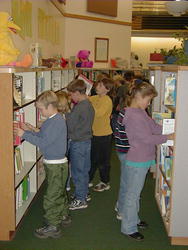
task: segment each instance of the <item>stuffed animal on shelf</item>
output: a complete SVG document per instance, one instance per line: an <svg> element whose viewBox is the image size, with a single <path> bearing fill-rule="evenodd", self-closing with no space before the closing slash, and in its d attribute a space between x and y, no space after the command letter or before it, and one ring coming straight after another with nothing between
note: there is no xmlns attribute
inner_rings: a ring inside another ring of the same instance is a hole
<svg viewBox="0 0 188 250"><path fill-rule="evenodd" d="M18 49L16 49L12 41L10 34L10 32L15 32L21 30L19 26L16 25L13 21L13 20L7 12L0 12L0 65L10 66L27 67L31 65L32 63L32 58L30 54L26 54L22 60L20 61L16 61L17 59L17 57L20 53Z"/></svg>
<svg viewBox="0 0 188 250"><path fill-rule="evenodd" d="M77 55L78 60L80 60L76 63L76 67L92 68L93 66L93 61L90 61L89 59L90 51L88 50L80 50Z"/></svg>

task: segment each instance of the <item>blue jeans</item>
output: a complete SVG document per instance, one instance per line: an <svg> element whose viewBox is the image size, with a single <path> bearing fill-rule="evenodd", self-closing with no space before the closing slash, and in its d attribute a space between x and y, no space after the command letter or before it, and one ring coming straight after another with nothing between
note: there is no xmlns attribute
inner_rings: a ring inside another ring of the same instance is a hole
<svg viewBox="0 0 188 250"><path fill-rule="evenodd" d="M122 215L122 211L125 199L126 185L126 178L127 180L126 173L125 165L126 161L126 153L123 153L117 152L118 157L120 161L121 166L120 183L118 198L116 205L116 206L118 210L118 213L121 217Z"/></svg>
<svg viewBox="0 0 188 250"><path fill-rule="evenodd" d="M82 201L85 201L88 193L89 173L89 172L91 165L90 155L91 149L91 139L84 141L70 141L69 156L70 156L71 168L72 179L75 187L75 198Z"/></svg>
<svg viewBox="0 0 188 250"><path fill-rule="evenodd" d="M139 205L140 195L143 188L147 172L148 172L148 167L143 167L137 168L139 167L133 167L125 165L126 186L125 197L126 197L124 201L122 215L121 232L125 234L131 234L137 232L138 232L137 225L140 221L138 214L139 210Z"/></svg>

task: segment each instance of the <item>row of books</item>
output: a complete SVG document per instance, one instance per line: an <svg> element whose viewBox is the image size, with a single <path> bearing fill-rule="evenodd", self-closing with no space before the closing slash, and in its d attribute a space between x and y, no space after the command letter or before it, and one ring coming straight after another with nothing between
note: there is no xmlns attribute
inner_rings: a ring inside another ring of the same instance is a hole
<svg viewBox="0 0 188 250"><path fill-rule="evenodd" d="M28 199L30 195L30 178L29 176L25 176L23 180L16 190L16 210L20 208L23 205L24 201L28 200Z"/></svg>
<svg viewBox="0 0 188 250"><path fill-rule="evenodd" d="M51 81L50 86L45 86L50 83L47 83L47 80L48 81L45 76L45 73L41 71L42 72L37 72L36 86L37 90L37 95L41 94L44 91L51 88L54 91L56 91L66 87L68 83L72 81L75 77L77 73L77 71L73 70L64 70L62 71L52 71L52 74L49 81ZM21 106L22 106L24 102L23 83L24 85L23 76L21 75L14 75L13 81L14 85L13 97L14 107Z"/></svg>
<svg viewBox="0 0 188 250"><path fill-rule="evenodd" d="M159 198L161 210L162 215L165 219L166 222L170 221L169 220L170 203L170 198L171 192L162 175L160 175L159 182L159 188L158 192L159 194Z"/></svg>
<svg viewBox="0 0 188 250"><path fill-rule="evenodd" d="M14 127L18 127L17 128L21 127L21 123L24 123L25 121L25 114L24 109L20 108L22 109L20 109L16 111L14 111L13 118ZM21 138L19 136L15 135L14 136L14 146L21 145Z"/></svg>
<svg viewBox="0 0 188 250"><path fill-rule="evenodd" d="M165 174L166 180L170 181L172 172L173 158L173 148L169 146L163 145L161 145L160 148L160 165L163 172Z"/></svg>

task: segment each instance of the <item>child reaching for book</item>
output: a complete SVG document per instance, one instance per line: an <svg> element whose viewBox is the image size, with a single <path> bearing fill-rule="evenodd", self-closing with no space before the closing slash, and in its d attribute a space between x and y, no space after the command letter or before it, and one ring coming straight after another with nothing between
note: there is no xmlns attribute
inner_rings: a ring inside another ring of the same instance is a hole
<svg viewBox="0 0 188 250"><path fill-rule="evenodd" d="M47 184L47 189L43 199L44 217L46 225L35 230L35 236L39 238L49 238L47 237L57 238L62 236L61 227L69 218L68 205L66 192L65 187L68 174L68 168L67 159L65 156L67 148L67 130L65 121L63 117L58 112L58 99L56 95L53 91L46 91L37 97L36 102L36 106L40 112L42 116L46 118L41 127L39 132L35 132L31 127L25 124L22 128L15 128L14 133L34 145L38 146L44 157L44 165L46 174Z"/></svg>
<svg viewBox="0 0 188 250"><path fill-rule="evenodd" d="M141 82L143 83L137 84L133 83L130 87L128 91L127 102L127 107L125 111L125 116L123 120L128 138L130 146L129 150L126 157L125 170L126 181L125 190L125 197L122 211L122 215L121 232L131 238L135 240L140 241L144 239L144 236L137 230L141 228L143 229L148 226L146 222L140 220L138 215L139 209L139 204L140 194L143 188L146 176L148 170L155 162L155 145L163 143L170 139L174 139L174 134L166 135L162 135L162 127L156 123L148 115L145 110L148 106L153 98L157 96L157 93L154 86L145 82Z"/></svg>

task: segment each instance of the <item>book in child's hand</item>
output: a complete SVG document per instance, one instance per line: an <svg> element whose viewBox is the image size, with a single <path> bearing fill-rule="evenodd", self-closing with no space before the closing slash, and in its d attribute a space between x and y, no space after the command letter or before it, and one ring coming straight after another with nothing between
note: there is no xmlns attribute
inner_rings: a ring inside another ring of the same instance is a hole
<svg viewBox="0 0 188 250"><path fill-rule="evenodd" d="M94 83L83 75L81 73L78 77L78 79L83 80L85 82L86 86L86 95L90 95L90 92L93 85L93 84Z"/></svg>
<svg viewBox="0 0 188 250"><path fill-rule="evenodd" d="M20 145L21 143L21 137L19 137L19 136L14 134L14 146ZM14 130L16 128L20 128L20 122L18 121L14 121L13 124Z"/></svg>
<svg viewBox="0 0 188 250"><path fill-rule="evenodd" d="M175 119L163 119L163 127L162 134L165 134L166 135L174 133L175 129ZM167 140L166 144L165 142L164 144L168 146L173 146L173 140Z"/></svg>

